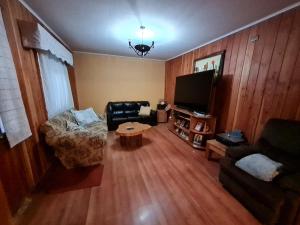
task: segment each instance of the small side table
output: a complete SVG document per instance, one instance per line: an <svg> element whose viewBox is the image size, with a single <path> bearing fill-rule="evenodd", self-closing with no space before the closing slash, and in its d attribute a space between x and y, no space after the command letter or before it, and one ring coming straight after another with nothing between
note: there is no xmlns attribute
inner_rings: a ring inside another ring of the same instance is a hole
<svg viewBox="0 0 300 225"><path fill-rule="evenodd" d="M229 147L219 142L215 139L211 139L213 140L207 140L206 145L206 150L205 155L208 160L210 159L212 151L213 152L214 152L222 156L225 156L226 150Z"/></svg>
<svg viewBox="0 0 300 225"><path fill-rule="evenodd" d="M157 113L157 122L160 123L166 123L168 120L168 115L167 111L163 110L159 110L158 108Z"/></svg>

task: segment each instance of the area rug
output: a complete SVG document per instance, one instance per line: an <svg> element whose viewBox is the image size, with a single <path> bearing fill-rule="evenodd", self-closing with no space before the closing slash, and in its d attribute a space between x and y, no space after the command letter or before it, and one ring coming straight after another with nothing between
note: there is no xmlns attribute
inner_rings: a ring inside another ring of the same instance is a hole
<svg viewBox="0 0 300 225"><path fill-rule="evenodd" d="M51 167L49 171L45 177L42 187L42 189L49 193L59 193L81 189L88 188L96 186L100 186L102 178L103 170L104 168L102 164L98 165L87 167L74 168L69 170L64 167L60 164L56 164Z"/></svg>

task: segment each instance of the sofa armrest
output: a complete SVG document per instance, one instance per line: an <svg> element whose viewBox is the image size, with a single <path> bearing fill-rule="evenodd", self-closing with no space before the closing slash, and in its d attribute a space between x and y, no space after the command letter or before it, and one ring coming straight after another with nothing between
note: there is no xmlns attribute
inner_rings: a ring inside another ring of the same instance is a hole
<svg viewBox="0 0 300 225"><path fill-rule="evenodd" d="M240 146L229 147L226 151L226 157L232 158L233 159L238 160L248 155L258 153L260 152L258 148L257 147L252 145L253 146L242 145Z"/></svg>
<svg viewBox="0 0 300 225"><path fill-rule="evenodd" d="M151 122L152 127L153 126L157 125L157 111L155 110L151 110L150 114Z"/></svg>
<svg viewBox="0 0 300 225"><path fill-rule="evenodd" d="M92 146L94 148L102 147L104 145L105 141L105 137L101 137L101 135L91 132L87 130L79 130L75 131L69 132L64 132L56 135L54 136L46 136L46 143L55 148L66 149L70 149L79 148L83 146L87 146L85 147L88 148L88 146Z"/></svg>
<svg viewBox="0 0 300 225"><path fill-rule="evenodd" d="M300 193L300 172L294 174L288 175L281 177L278 181L279 186L284 189L292 191L299 193Z"/></svg>
<svg viewBox="0 0 300 225"><path fill-rule="evenodd" d="M152 117L156 117L157 115L157 111L155 110L151 110L150 115Z"/></svg>

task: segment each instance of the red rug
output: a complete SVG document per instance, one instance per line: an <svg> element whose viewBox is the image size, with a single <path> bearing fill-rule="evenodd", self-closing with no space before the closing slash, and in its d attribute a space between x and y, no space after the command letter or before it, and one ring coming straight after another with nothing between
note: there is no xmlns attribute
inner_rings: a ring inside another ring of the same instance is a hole
<svg viewBox="0 0 300 225"><path fill-rule="evenodd" d="M103 165L98 165L87 167L74 168L69 170L64 167L60 164L54 164L51 168L45 177L42 188L49 193L58 193L70 191L80 189L88 188L101 185L103 170Z"/></svg>

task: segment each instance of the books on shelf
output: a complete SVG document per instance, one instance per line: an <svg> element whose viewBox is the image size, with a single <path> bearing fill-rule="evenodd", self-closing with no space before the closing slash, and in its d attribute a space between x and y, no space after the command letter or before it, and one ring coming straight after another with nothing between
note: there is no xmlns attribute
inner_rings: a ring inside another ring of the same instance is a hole
<svg viewBox="0 0 300 225"><path fill-rule="evenodd" d="M202 147L203 140L203 136L199 134L196 134L194 135L193 146L197 148Z"/></svg>
<svg viewBox="0 0 300 225"><path fill-rule="evenodd" d="M175 130L178 135L185 140L189 141L188 140L188 135L189 137L188 133L187 133L179 128L176 128Z"/></svg>
<svg viewBox="0 0 300 225"><path fill-rule="evenodd" d="M197 122L197 123L194 129L199 132L202 131L203 131L204 125L204 123L202 122Z"/></svg>
<svg viewBox="0 0 300 225"><path fill-rule="evenodd" d="M183 128L189 129L189 121L177 119L175 122L175 126L176 125Z"/></svg>

